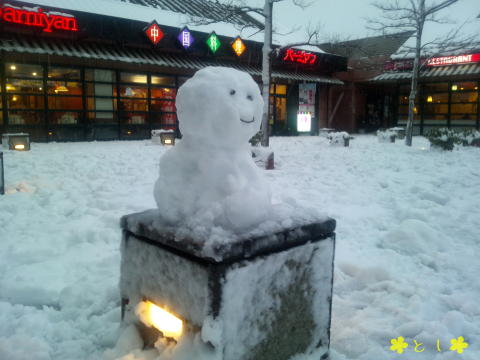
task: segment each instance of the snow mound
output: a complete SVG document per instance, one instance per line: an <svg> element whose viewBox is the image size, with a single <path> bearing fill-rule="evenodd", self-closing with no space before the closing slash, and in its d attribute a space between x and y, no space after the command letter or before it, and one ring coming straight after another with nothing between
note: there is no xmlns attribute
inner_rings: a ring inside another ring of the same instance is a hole
<svg viewBox="0 0 480 360"><path fill-rule="evenodd" d="M267 219L271 208L271 197L269 188L262 175L252 159L248 140L259 131L262 114L263 102L258 86L248 74L237 70L221 67L208 67L199 71L183 85L179 88L176 104L180 128L184 138L160 158L160 173L154 188L154 197L163 219L172 225L180 226L186 222L194 222L206 227L218 226L227 229L242 230L256 226Z"/></svg>

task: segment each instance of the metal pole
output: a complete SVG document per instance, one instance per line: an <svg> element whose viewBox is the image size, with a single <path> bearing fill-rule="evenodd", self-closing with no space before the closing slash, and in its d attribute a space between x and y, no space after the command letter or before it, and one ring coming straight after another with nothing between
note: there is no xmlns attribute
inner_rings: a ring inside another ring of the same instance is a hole
<svg viewBox="0 0 480 360"><path fill-rule="evenodd" d="M0 195L4 195L4 171L3 156L3 152L0 152Z"/></svg>

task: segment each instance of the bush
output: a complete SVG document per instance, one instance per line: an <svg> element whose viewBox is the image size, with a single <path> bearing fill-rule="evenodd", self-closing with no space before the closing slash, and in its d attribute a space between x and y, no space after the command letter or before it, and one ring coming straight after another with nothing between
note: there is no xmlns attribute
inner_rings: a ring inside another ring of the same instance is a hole
<svg viewBox="0 0 480 360"><path fill-rule="evenodd" d="M391 143L395 142L395 137L396 139L397 133L394 131L392 131L388 129L386 130L378 130L377 133L377 138L379 142L391 142Z"/></svg>
<svg viewBox="0 0 480 360"><path fill-rule="evenodd" d="M432 147L452 151L455 145L472 146L479 146L480 142L480 132L476 130L470 129L456 130L445 128L440 128L436 129L432 129L427 135L428 140L429 140Z"/></svg>
<svg viewBox="0 0 480 360"><path fill-rule="evenodd" d="M251 145L256 147L257 146L260 144L263 134L263 133L264 132L260 131L252 137L249 141Z"/></svg>
<svg viewBox="0 0 480 360"><path fill-rule="evenodd" d="M349 140L354 138L351 135L346 132L330 132L332 133L328 133L327 138L329 141L330 145L335 146L349 146Z"/></svg>

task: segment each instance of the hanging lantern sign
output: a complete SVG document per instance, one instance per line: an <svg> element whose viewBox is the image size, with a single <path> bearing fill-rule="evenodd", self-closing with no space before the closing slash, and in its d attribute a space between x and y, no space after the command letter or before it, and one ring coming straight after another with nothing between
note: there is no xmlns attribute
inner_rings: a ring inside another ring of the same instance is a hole
<svg viewBox="0 0 480 360"><path fill-rule="evenodd" d="M234 41L232 45L232 47L237 56L241 56L246 49L246 47L240 37L237 37Z"/></svg>
<svg viewBox="0 0 480 360"><path fill-rule="evenodd" d="M157 45L160 40L164 37L164 33L163 32L156 21L152 21L150 25L146 28L145 33L150 40L154 45Z"/></svg>
<svg viewBox="0 0 480 360"><path fill-rule="evenodd" d="M212 32L208 38L207 41L207 45L212 52L214 53L217 51L221 44L219 39L215 32Z"/></svg>
<svg viewBox="0 0 480 360"><path fill-rule="evenodd" d="M188 49L193 43L195 39L194 38L190 31L187 27L184 27L182 31L178 34L177 38L182 46L185 48L183 49Z"/></svg>

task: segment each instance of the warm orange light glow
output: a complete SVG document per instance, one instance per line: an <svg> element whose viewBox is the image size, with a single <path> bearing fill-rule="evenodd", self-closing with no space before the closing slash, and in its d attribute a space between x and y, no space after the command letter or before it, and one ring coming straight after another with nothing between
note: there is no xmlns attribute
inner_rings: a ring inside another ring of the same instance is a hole
<svg viewBox="0 0 480 360"><path fill-rule="evenodd" d="M167 145L171 145L172 144L172 140L170 139L165 139L164 143Z"/></svg>
<svg viewBox="0 0 480 360"><path fill-rule="evenodd" d="M233 43L232 46L233 49L237 55L237 56L241 56L244 51L245 51L246 47L240 37L237 37Z"/></svg>
<svg viewBox="0 0 480 360"><path fill-rule="evenodd" d="M35 72L32 73L33 76L37 76L37 73Z"/></svg>
<svg viewBox="0 0 480 360"><path fill-rule="evenodd" d="M14 86L9 84L6 84L6 90L8 91L12 91L16 90Z"/></svg>
<svg viewBox="0 0 480 360"><path fill-rule="evenodd" d="M127 131L127 134L130 135L132 134L132 131Z"/></svg>
<svg viewBox="0 0 480 360"><path fill-rule="evenodd" d="M181 336L183 329L183 321L174 315L149 301L143 301L145 302L140 302L136 309L136 314L139 316L140 320L148 326L152 326L162 332L165 337L169 337L177 339Z"/></svg>
<svg viewBox="0 0 480 360"><path fill-rule="evenodd" d="M67 92L70 90L65 86L62 85L55 88L55 93L62 92Z"/></svg>
<svg viewBox="0 0 480 360"><path fill-rule="evenodd" d="M455 84L451 86L451 90L454 91L456 91L458 88L459 87Z"/></svg>
<svg viewBox="0 0 480 360"><path fill-rule="evenodd" d="M16 66L15 65L11 65L10 68L12 70L16 70Z"/></svg>
<svg viewBox="0 0 480 360"><path fill-rule="evenodd" d="M12 99L12 101L17 101L18 100L17 96L13 96Z"/></svg>
<svg viewBox="0 0 480 360"><path fill-rule="evenodd" d="M427 98L427 102L431 103L432 101L433 103L433 97L432 96L428 96Z"/></svg>
<svg viewBox="0 0 480 360"><path fill-rule="evenodd" d="M15 150L23 150L25 149L25 145L23 144L16 144L14 147Z"/></svg>

